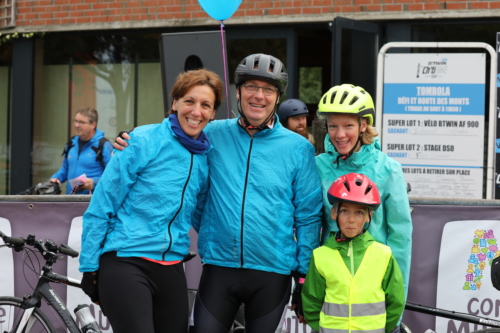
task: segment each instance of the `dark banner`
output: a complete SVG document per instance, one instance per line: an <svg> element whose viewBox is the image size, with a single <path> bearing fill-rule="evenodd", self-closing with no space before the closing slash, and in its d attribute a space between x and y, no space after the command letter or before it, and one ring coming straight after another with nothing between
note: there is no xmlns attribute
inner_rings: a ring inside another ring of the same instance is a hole
<svg viewBox="0 0 500 333"><path fill-rule="evenodd" d="M426 205L423 200L418 204L414 204L413 221L414 228L410 285L408 299L413 302L500 320L500 316L497 305L500 292L493 289L489 276L491 259L500 254L496 237L500 234L500 204L492 201L480 201L474 202L456 201L449 205ZM30 234L35 234L38 239L50 238L59 244L64 242L79 252L82 223L82 216L89 202L8 202L0 201L0 228L5 234L23 238ZM34 273L23 264L22 254L7 248L0 248L0 295L21 297L31 292L36 282L37 266ZM441 333L471 332L482 327L428 315L405 311L404 320L414 332L423 332L429 328ZM78 289L55 284L53 288L71 311L80 303L90 304L90 300ZM65 257L54 265L54 272L80 280L81 275L78 271L78 258L74 259ZM198 256L185 265L189 288L196 288L201 274L201 264ZM294 333L309 333L311 328L299 325L294 313L289 310L284 319L283 332ZM95 318L105 332L111 332L109 324L97 306L92 306ZM60 332L64 332L59 322L45 304L41 307ZM192 250L196 251L196 234L192 232ZM484 203L497 206L477 206Z"/></svg>

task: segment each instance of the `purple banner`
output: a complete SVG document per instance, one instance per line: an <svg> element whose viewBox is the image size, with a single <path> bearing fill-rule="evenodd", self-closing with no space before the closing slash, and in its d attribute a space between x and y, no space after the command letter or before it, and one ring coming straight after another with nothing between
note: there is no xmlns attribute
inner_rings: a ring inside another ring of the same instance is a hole
<svg viewBox="0 0 500 333"><path fill-rule="evenodd" d="M479 200L475 202L455 201L449 205L424 205L425 200L412 200L414 209L412 217L414 225L411 273L408 300L417 303L430 306L437 306L438 285L439 275L445 260L450 261L450 266L463 262L463 273L457 274L456 280L462 284L466 275L468 255L460 254L455 258L443 257L440 253L450 240L443 232L448 223L471 221L470 225L474 230L482 228L480 221L500 221L500 204L492 201ZM38 239L50 238L59 244L65 243L79 250L78 240L81 232L81 218L89 202L22 202L2 201L0 197L0 230L15 237L25 237L29 234L35 234ZM7 248L1 248L0 253L0 263L2 267L0 289L0 295L21 297L31 292L36 282L36 274L23 266L22 254L14 252ZM423 332L428 329L436 329L436 317L409 311L405 311L403 321L415 332ZM201 273L201 258L197 257L185 265L189 288L196 289ZM77 261L72 262L65 257L54 265L54 272L80 279L77 270ZM73 308L70 308L72 288L54 284L53 288L62 300L68 303L68 309L72 312ZM286 325L286 332L293 333L310 332L310 328L298 325L292 314ZM480 297L476 308L475 303L471 303L469 312L498 320L498 311L493 311L486 315L480 306L482 301ZM51 319L58 332L64 332L59 322L44 303L41 308ZM98 306L94 313L103 330L109 329L109 325L105 319L99 317ZM447 332L439 331L439 333L460 332L458 323L449 323ZM489 283L489 265L484 269L483 290ZM192 231L192 251L196 251L196 234ZM497 230L484 231L500 235L500 223ZM472 238L464 241L469 252L472 247L468 245ZM474 300L475 291L471 290L469 294ZM455 297L454 291L450 290L449 297ZM474 325L470 324L469 332L474 331ZM491 295L495 301L498 297ZM486 204L492 206L477 206ZM458 272L462 272L461 266Z"/></svg>

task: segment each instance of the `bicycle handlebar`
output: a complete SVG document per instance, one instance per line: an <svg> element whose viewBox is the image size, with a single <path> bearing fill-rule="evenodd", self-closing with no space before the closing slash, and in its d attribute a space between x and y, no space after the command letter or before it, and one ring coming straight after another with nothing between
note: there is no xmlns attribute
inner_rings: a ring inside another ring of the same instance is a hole
<svg viewBox="0 0 500 333"><path fill-rule="evenodd" d="M61 244L60 249L59 247L59 252L65 255L67 255L71 257L75 258L79 256L79 253L71 248L65 244Z"/></svg>
<svg viewBox="0 0 500 333"><path fill-rule="evenodd" d="M0 236L3 240L6 245L10 247L9 244L10 244L13 246L20 246L24 245L24 240L21 238L14 237L10 237L6 236L3 232L0 231Z"/></svg>
<svg viewBox="0 0 500 333"><path fill-rule="evenodd" d="M0 236L3 240L6 246L10 248L14 248L14 250L19 251L26 245L29 245L34 247L40 251L45 258L45 252L50 252L55 254L60 253L74 258L78 257L79 253L71 248L65 244L61 244L61 246L57 246L53 241L49 239L44 240L36 240L34 235L30 234L26 239L24 238L11 237L7 236L0 230Z"/></svg>

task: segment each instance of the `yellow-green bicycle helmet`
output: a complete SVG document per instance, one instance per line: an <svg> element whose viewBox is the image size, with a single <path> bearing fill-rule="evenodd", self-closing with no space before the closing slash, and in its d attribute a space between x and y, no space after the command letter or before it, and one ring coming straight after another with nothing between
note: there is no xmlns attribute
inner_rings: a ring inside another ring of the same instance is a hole
<svg viewBox="0 0 500 333"><path fill-rule="evenodd" d="M369 125L373 125L375 118L375 110L373 101L369 93L365 91L362 87L356 86L349 84L341 84L343 85L333 87L326 93L322 97L318 106L318 116L323 118L331 113L352 114L361 117L367 118Z"/></svg>

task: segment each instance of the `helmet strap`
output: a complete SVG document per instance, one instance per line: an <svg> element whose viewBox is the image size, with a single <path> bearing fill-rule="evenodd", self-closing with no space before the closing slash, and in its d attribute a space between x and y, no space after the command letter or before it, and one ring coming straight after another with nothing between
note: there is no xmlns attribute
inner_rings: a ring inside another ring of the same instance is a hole
<svg viewBox="0 0 500 333"><path fill-rule="evenodd" d="M335 163L338 164L340 159L345 160L350 156L351 156L356 149L358 145L359 142L360 144L360 148L363 144L361 138L364 132L360 132L360 133L356 142L353 148L346 154L340 154L338 155ZM334 150L338 152L334 144Z"/></svg>

